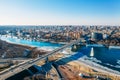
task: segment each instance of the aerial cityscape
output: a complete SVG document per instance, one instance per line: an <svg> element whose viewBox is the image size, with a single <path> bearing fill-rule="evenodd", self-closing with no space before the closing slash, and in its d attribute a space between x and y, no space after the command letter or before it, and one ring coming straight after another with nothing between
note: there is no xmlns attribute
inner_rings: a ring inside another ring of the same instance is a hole
<svg viewBox="0 0 120 80"><path fill-rule="evenodd" d="M1 0L0 3L0 61L0 80L120 80L120 21L120 0Z"/></svg>

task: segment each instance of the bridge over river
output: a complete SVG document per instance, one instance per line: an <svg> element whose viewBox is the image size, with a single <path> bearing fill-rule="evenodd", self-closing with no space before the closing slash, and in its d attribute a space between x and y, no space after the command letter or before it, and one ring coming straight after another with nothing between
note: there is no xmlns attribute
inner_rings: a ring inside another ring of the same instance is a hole
<svg viewBox="0 0 120 80"><path fill-rule="evenodd" d="M62 50L68 47L74 45L72 44L76 44L82 41L80 40L82 39L78 39L78 40L73 41L61 47L54 50L49 53L42 56L33 60L32 59L23 63L21 63L17 65L11 67L1 72L0 73L0 80L4 80L22 71L29 68L30 67L35 64L39 62L40 60L45 59L49 56L53 55Z"/></svg>

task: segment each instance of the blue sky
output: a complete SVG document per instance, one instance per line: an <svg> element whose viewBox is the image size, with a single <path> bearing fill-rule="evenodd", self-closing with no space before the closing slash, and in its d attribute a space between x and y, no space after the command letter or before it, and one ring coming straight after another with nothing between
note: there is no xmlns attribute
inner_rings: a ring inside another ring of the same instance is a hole
<svg viewBox="0 0 120 80"><path fill-rule="evenodd" d="M120 25L120 0L0 0L0 25Z"/></svg>

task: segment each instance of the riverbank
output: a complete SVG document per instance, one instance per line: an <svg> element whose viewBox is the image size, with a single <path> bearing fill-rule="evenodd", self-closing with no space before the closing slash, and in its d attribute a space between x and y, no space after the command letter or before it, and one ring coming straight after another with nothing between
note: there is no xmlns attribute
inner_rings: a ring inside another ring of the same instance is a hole
<svg viewBox="0 0 120 80"><path fill-rule="evenodd" d="M61 65L68 64L69 63L73 63L73 66L77 61L77 65L78 64L91 68L89 69L92 69L98 72L98 73L95 73L97 74L100 73L98 74L103 75L104 73L105 76L109 76L113 78L116 78L114 77L118 78L118 80L120 79L120 72L116 70L114 70L105 66L103 66L97 63L97 60L96 62L92 61L92 58L90 61L90 58L86 56L81 53L73 53L73 52L69 54L66 52L71 52L67 50L63 52L67 53L60 59L56 61Z"/></svg>
<svg viewBox="0 0 120 80"><path fill-rule="evenodd" d="M31 51L36 47L32 47L24 45L16 44L10 43L3 41L0 40L0 57L3 58L9 58L22 57L20 56L26 57L28 53L29 55L30 52Z"/></svg>
<svg viewBox="0 0 120 80"><path fill-rule="evenodd" d="M27 59L31 58L35 58L42 55L48 53L46 52L52 51L52 47L51 49L47 48L39 48L27 45L22 44L18 44L10 42L8 42L0 40L0 59L4 58L2 59L15 58L29 58Z"/></svg>
<svg viewBox="0 0 120 80"><path fill-rule="evenodd" d="M109 78L113 80L119 80L120 79L120 75L119 74L115 74L107 71L91 65L87 65L89 64L82 61L73 61L71 62L67 63L71 65L72 65L79 71L80 69L81 72L91 74L92 77L92 75L95 76L96 75L104 77ZM87 62L87 61L86 60L86 62Z"/></svg>
<svg viewBox="0 0 120 80"><path fill-rule="evenodd" d="M76 74L78 75L80 72L84 74L85 73L90 74L94 76L94 75L99 76L106 77L107 78L111 78L113 80L119 80L120 78L120 77L119 73L115 73L117 72L112 70L112 71L111 73L110 69L107 68L107 69L104 67L101 68L101 65L99 65L89 61L89 62L85 60L71 60L71 58L67 59L71 61L66 64L68 64L74 67L76 71L77 70L79 73ZM61 60L61 61L66 63L66 61L65 60ZM95 66L96 65L98 66Z"/></svg>
<svg viewBox="0 0 120 80"><path fill-rule="evenodd" d="M52 50L62 46L64 44L68 44L66 43L62 43L52 42L44 41L44 40L40 42L34 41L25 40L19 39L16 37L12 37L11 39L11 36L7 36L6 38L6 36L2 36L1 38L0 36L0 39L9 43L21 45L26 46L32 47L36 47L40 49L42 49L48 51L52 51Z"/></svg>

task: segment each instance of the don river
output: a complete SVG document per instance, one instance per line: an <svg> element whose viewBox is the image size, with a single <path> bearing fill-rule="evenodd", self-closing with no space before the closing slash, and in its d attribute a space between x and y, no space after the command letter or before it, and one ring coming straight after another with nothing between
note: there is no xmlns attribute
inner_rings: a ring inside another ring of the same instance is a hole
<svg viewBox="0 0 120 80"><path fill-rule="evenodd" d="M85 56L90 60L94 62L104 66L110 68L114 70L116 70L120 72L120 48L113 48L115 47L111 48L102 46L97 45L99 46L95 46L89 45L91 46L82 46L78 52L75 52L79 54L75 56L78 56L80 54L81 56L81 54ZM41 42L34 41L24 40L15 38L7 37L1 37L0 39L4 40L5 41L14 43L18 44L22 44L32 46L39 47L45 49L49 50L48 49L52 50L62 46L62 44L56 43L45 42L39 41ZM94 53L92 57L92 59L90 55L91 53L91 49L93 48Z"/></svg>

